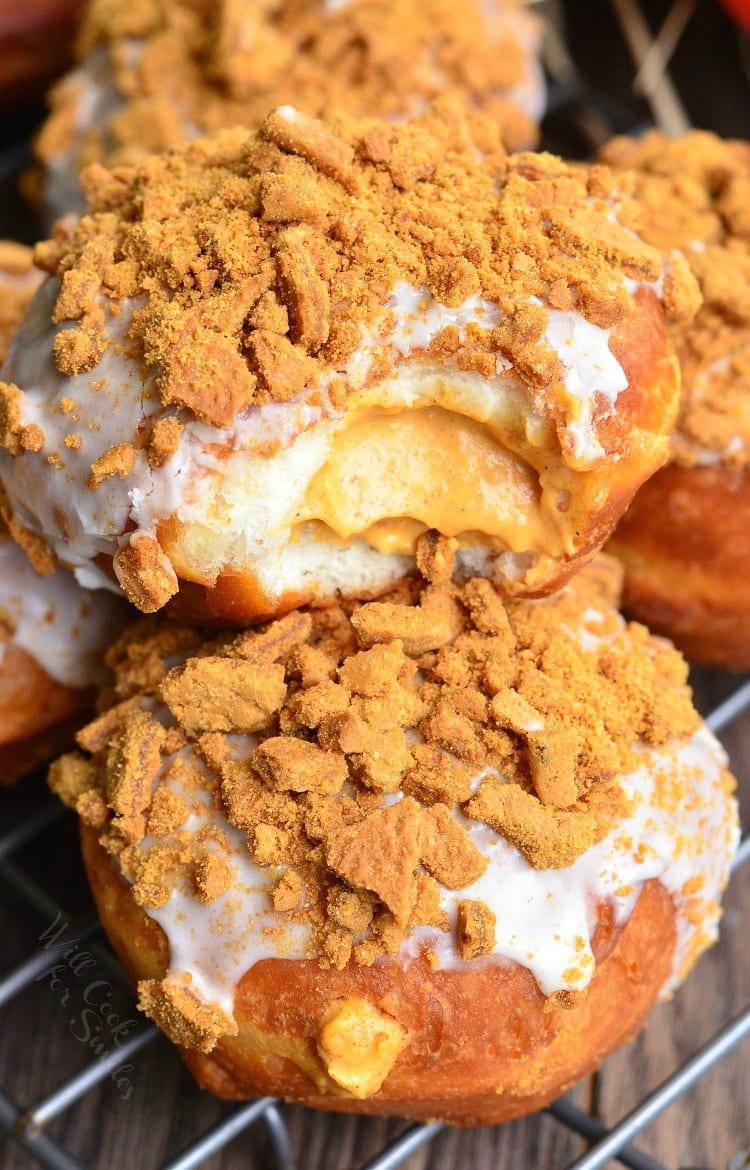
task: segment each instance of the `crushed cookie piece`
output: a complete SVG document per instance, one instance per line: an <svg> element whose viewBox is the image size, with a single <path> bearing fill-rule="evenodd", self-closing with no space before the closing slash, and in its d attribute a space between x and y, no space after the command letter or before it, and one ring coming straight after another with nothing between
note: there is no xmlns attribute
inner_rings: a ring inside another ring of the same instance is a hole
<svg viewBox="0 0 750 1170"><path fill-rule="evenodd" d="M358 824L344 827L326 843L326 855L329 866L351 885L376 893L392 913L397 925L406 926L416 898L415 873L419 858L419 807L411 797L405 797L396 804L372 813Z"/></svg>
<svg viewBox="0 0 750 1170"><path fill-rule="evenodd" d="M83 823L93 828L102 829L108 824L110 815L108 808L101 794L93 789L81 794L75 804L75 810Z"/></svg>
<svg viewBox="0 0 750 1170"><path fill-rule="evenodd" d="M473 772L469 767L433 743L415 744L411 750L413 764L407 771L402 780L402 789L428 805L439 803L445 804L451 807L468 799L470 795Z"/></svg>
<svg viewBox="0 0 750 1170"><path fill-rule="evenodd" d="M23 450L35 452L40 452L43 448L45 444L45 437L41 428L36 424L30 424L22 427L19 437L19 445Z"/></svg>
<svg viewBox="0 0 750 1170"><path fill-rule="evenodd" d="M321 750L316 745L289 737L276 737L265 740L256 750L251 761L253 767L271 788L282 791L336 793L348 778L348 769L345 761L340 754Z"/></svg>
<svg viewBox="0 0 750 1170"><path fill-rule="evenodd" d="M104 774L104 792L108 805L116 813L115 827L130 840L137 841L144 835L146 821L144 814L152 799L152 786L161 765L160 751L164 736L164 729L149 713L137 710L128 713L115 732L108 748Z"/></svg>
<svg viewBox="0 0 750 1170"><path fill-rule="evenodd" d="M578 758L578 740L573 728L560 728L550 731L530 734L527 738L531 776L536 794L542 802L562 809L567 808L575 803L579 795L576 777Z"/></svg>
<svg viewBox="0 0 750 1170"><path fill-rule="evenodd" d="M358 178L352 166L354 150L318 121L300 113L292 107L286 106L274 110L261 125L259 133L261 137L273 142L286 152L297 155L340 184L349 194L355 194L359 186Z"/></svg>
<svg viewBox="0 0 750 1170"><path fill-rule="evenodd" d="M274 888L272 896L274 909L280 912L288 913L297 909L303 896L304 888L301 876L292 870L287 870L282 874Z"/></svg>
<svg viewBox="0 0 750 1170"><path fill-rule="evenodd" d="M160 688L161 697L189 734L220 731L256 732L270 725L272 717L282 704L286 695L283 666L270 663L261 668L258 664L214 656L192 660L169 671Z"/></svg>
<svg viewBox="0 0 750 1170"><path fill-rule="evenodd" d="M96 490L104 480L115 475L122 479L131 473L135 465L136 454L132 444L117 444L112 447L92 463L91 473L86 482L92 490Z"/></svg>
<svg viewBox="0 0 750 1170"><path fill-rule="evenodd" d="M328 894L328 912L330 917L338 926L354 935L360 934L370 925L373 915L373 902L364 892L354 891L335 886Z"/></svg>
<svg viewBox="0 0 750 1170"><path fill-rule="evenodd" d="M20 437L23 427L21 420L21 405L23 398L22 392L15 384L0 381L0 444L12 455L20 454L21 448Z"/></svg>
<svg viewBox="0 0 750 1170"><path fill-rule="evenodd" d="M167 837L183 826L190 816L190 808L184 799L178 794L165 787L159 787L154 794L148 814L147 825L147 832L154 837Z"/></svg>
<svg viewBox="0 0 750 1170"><path fill-rule="evenodd" d="M416 559L417 567L422 575L429 583L436 584L448 581L452 578L456 552L458 548L458 541L440 534L436 529L430 529L419 537L416 544Z"/></svg>
<svg viewBox="0 0 750 1170"><path fill-rule="evenodd" d="M184 428L182 424L172 415L156 420L150 429L147 446L147 456L150 467L159 468L165 466L176 453L179 447L180 437Z"/></svg>
<svg viewBox="0 0 750 1170"><path fill-rule="evenodd" d="M436 650L454 640L462 628L462 620L459 608L451 593L443 587L438 586L424 595L421 606L417 608L382 602L367 603L353 613L351 620L361 646L366 649L378 643L400 640L406 653L413 655L419 655L431 650Z"/></svg>
<svg viewBox="0 0 750 1170"><path fill-rule="evenodd" d="M77 752L71 752L62 756L50 766L48 774L48 784L51 790L67 808L75 809L80 797L92 790L96 790L98 770L92 761Z"/></svg>
<svg viewBox="0 0 750 1170"><path fill-rule="evenodd" d="M544 720L541 714L514 689L508 688L497 693L490 702L489 709L493 719L500 728L509 728L524 737L542 731L544 727Z"/></svg>
<svg viewBox="0 0 750 1170"><path fill-rule="evenodd" d="M511 842L535 869L562 868L570 865L593 844L596 838L596 823L591 815L546 805L517 785L504 783L489 774L482 782L477 793L462 807L467 816L483 821Z"/></svg>
<svg viewBox="0 0 750 1170"><path fill-rule="evenodd" d="M480 765L485 761L486 751L478 736L474 723L464 715L460 714L449 702L441 700L435 706L429 716L420 723L419 729L426 739L436 742L439 746L450 752L466 763Z"/></svg>
<svg viewBox="0 0 750 1170"><path fill-rule="evenodd" d="M171 564L155 538L143 533L137 533L130 536L127 543L121 547L115 555L113 565L116 576L128 600L144 613L153 613L162 608L179 590L177 577Z"/></svg>
<svg viewBox="0 0 750 1170"><path fill-rule="evenodd" d="M188 976L179 981L169 978L162 980L141 980L138 985L138 1007L148 1015L175 1044L203 1052L210 1052L223 1035L235 1036L238 1030L236 1022L215 1005L205 1003L191 987Z"/></svg>
<svg viewBox="0 0 750 1170"><path fill-rule="evenodd" d="M207 851L194 862L192 872L195 895L198 901L207 906L227 891L231 887L235 872L235 868L228 858L221 856L214 852Z"/></svg>
<svg viewBox="0 0 750 1170"><path fill-rule="evenodd" d="M437 803L422 813L421 823L420 858L425 868L436 880L449 889L460 889L472 884L485 872L489 860L477 850L465 829L458 824L447 805Z"/></svg>
<svg viewBox="0 0 750 1170"><path fill-rule="evenodd" d="M303 644L309 636L312 628L312 619L309 614L295 611L269 624L264 630L247 632L240 635L227 647L226 653L256 663L284 661L295 649L301 649Z"/></svg>
<svg viewBox="0 0 750 1170"><path fill-rule="evenodd" d="M288 671L293 677L299 677L302 687L306 689L332 679L337 669L337 662L336 658L317 647L304 644L295 647L289 656L287 665Z"/></svg>
<svg viewBox="0 0 750 1170"><path fill-rule="evenodd" d="M276 334L267 329L255 329L247 343L248 355L262 388L271 399L282 402L291 401L315 377L316 369L311 359L287 337Z"/></svg>
<svg viewBox="0 0 750 1170"><path fill-rule="evenodd" d="M484 902L466 899L459 904L456 931L459 954L463 960L468 961L491 954L495 946L495 938L496 916Z"/></svg>
<svg viewBox="0 0 750 1170"><path fill-rule="evenodd" d="M506 608L501 597L490 581L484 578L473 578L462 587L459 597L469 610L474 625L482 634L490 634L503 639L510 652L515 646L515 640L510 624Z"/></svg>
<svg viewBox="0 0 750 1170"><path fill-rule="evenodd" d="M291 341L309 351L315 352L328 340L329 332L330 300L327 286L318 274L311 258L305 250L304 236L300 238L296 247L288 233L284 241L286 246L277 257L277 271L281 297L288 310Z"/></svg>

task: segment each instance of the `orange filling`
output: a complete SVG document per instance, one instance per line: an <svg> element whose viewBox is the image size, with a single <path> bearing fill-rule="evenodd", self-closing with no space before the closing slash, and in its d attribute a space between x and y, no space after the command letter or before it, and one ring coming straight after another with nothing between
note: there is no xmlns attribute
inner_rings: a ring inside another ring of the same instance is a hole
<svg viewBox="0 0 750 1170"><path fill-rule="evenodd" d="M560 512L547 507L536 470L498 440L486 424L436 406L390 414L374 409L361 414L334 436L331 455L309 484L299 515L299 527L316 520L341 540L363 539L382 553L413 554L417 536L430 527L467 545L482 543L513 551L541 549L553 556L564 551Z"/></svg>

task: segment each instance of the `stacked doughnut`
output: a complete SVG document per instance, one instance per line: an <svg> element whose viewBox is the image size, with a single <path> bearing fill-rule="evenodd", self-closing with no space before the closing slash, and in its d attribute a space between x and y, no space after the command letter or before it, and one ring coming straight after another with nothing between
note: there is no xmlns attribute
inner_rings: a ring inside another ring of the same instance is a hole
<svg viewBox="0 0 750 1170"><path fill-rule="evenodd" d="M592 560L642 483L666 460L680 384L664 318L687 321L700 303L695 281L679 254L664 255L631 232L627 185L604 168L574 168L549 155L506 155L498 125L449 98L404 125L338 116L321 122L285 105L266 116L257 132L228 130L128 168L87 172L88 215L61 225L36 255L49 272L5 365L0 393L0 467L14 536L73 570L81 584L123 594L145 614L107 652L115 683L100 694L99 713L51 770L51 786L81 817L85 859L103 922L149 1013L179 1046L199 1082L225 1098L271 1093L324 1108L489 1124L546 1104L640 1026L652 1001L674 988L713 938L738 827L724 755L693 709L680 654L616 613L620 582L612 562Z"/></svg>
<svg viewBox="0 0 750 1170"><path fill-rule="evenodd" d="M240 0L219 4L212 0L169 0L165 3L134 5L127 0L91 0L79 34L79 66L51 92L51 114L37 142L43 201L51 218L85 207L77 176L83 165L97 160L112 166L131 163L204 133L237 124L255 128L271 108L291 101L306 114L319 115L327 109L397 121L420 113L438 96L451 92L499 121L506 144L515 149L534 144L545 101L545 87L538 59L541 25L518 0L359 0L332 3L321 0Z"/></svg>
<svg viewBox="0 0 750 1170"><path fill-rule="evenodd" d="M0 784L6 783L66 747L93 703L95 691L108 677L102 659L104 650L121 629L125 606L114 597L100 598L81 588L67 569L55 567L35 543L27 545L28 556L0 524ZM11 241L0 241L0 363L5 357L12 338L42 277L33 266L31 250ZM41 576L35 569L47 571Z"/></svg>
<svg viewBox="0 0 750 1170"><path fill-rule="evenodd" d="M683 391L678 426L671 442L669 464L643 486L609 546L625 567L625 604L628 612L674 640L690 656L706 664L745 669L750 667L750 388L750 146L746 142L724 141L709 133L695 132L671 142L654 132L638 142L617 138L603 151L606 162L637 172L638 224L643 237L659 247L680 247L701 287L704 305L694 321L670 327L682 368Z"/></svg>

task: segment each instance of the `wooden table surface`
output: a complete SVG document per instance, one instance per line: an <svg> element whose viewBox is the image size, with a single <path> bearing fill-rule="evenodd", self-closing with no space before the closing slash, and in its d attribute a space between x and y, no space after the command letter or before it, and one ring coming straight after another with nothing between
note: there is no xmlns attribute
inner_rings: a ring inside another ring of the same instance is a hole
<svg viewBox="0 0 750 1170"><path fill-rule="evenodd" d="M639 1039L609 1059L599 1073L577 1087L570 1097L611 1125L750 1002L750 863L735 874L727 894L721 939L670 1003L657 1007ZM227 1107L196 1089L170 1045L160 1038L135 1058L118 1083L108 1079L50 1125L48 1131L93 1170L150 1170L164 1164L226 1114ZM124 1022L134 1018L131 998L102 958L95 958L92 968L49 972L0 1013L0 1088L25 1107L37 1102L90 1062L98 1044L112 1047L111 1029L96 1033L82 993L96 979ZM744 1042L640 1136L636 1144L671 1170L724 1170L739 1151L750 1150L750 1042ZM506 1125L470 1131L446 1130L403 1165L414 1170L562 1170L586 1148L582 1141L547 1114ZM701 0L675 68L694 120L725 133L750 135L750 94L740 70L736 42L712 0ZM405 1127L405 1123L328 1116L285 1107L299 1170L341 1170L362 1165ZM598 88L623 99L631 72L604 0L568 0L569 38L577 60ZM72 816L20 853L16 860L64 905L69 922L87 914L90 903L77 854ZM0 877L0 975L40 949L53 921L11 895ZM262 1126L252 1127L204 1165L209 1170L273 1166ZM743 824L750 828L750 712L736 721L722 736L740 784ZM20 822L46 799L41 778L35 778L11 792L0 791L0 829ZM694 682L702 710L709 710L742 680L715 672L696 672ZM0 234L33 237L33 227L7 185L0 192ZM33 1161L9 1139L0 1135L0 1170L28 1170ZM558 117L549 128L549 144L563 150L573 134ZM0 124L0 147L27 126L34 114ZM644 113L639 103L627 97L625 108L633 122ZM652 0L652 15L664 15L668 0Z"/></svg>

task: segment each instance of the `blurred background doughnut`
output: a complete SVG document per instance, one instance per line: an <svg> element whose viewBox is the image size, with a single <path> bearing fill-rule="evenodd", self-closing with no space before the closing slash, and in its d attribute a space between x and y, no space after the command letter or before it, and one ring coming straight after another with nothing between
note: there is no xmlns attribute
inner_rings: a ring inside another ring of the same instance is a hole
<svg viewBox="0 0 750 1170"><path fill-rule="evenodd" d="M677 429L671 441L669 464L643 485L608 547L626 566L624 604L629 613L673 639L690 657L705 664L750 669L750 269L750 144L697 131L670 142L654 131L639 142L616 138L601 155L610 165L636 169L639 209L633 221L645 239L659 247L680 247L700 285L705 303L693 322L669 327L682 368L682 400Z"/></svg>

